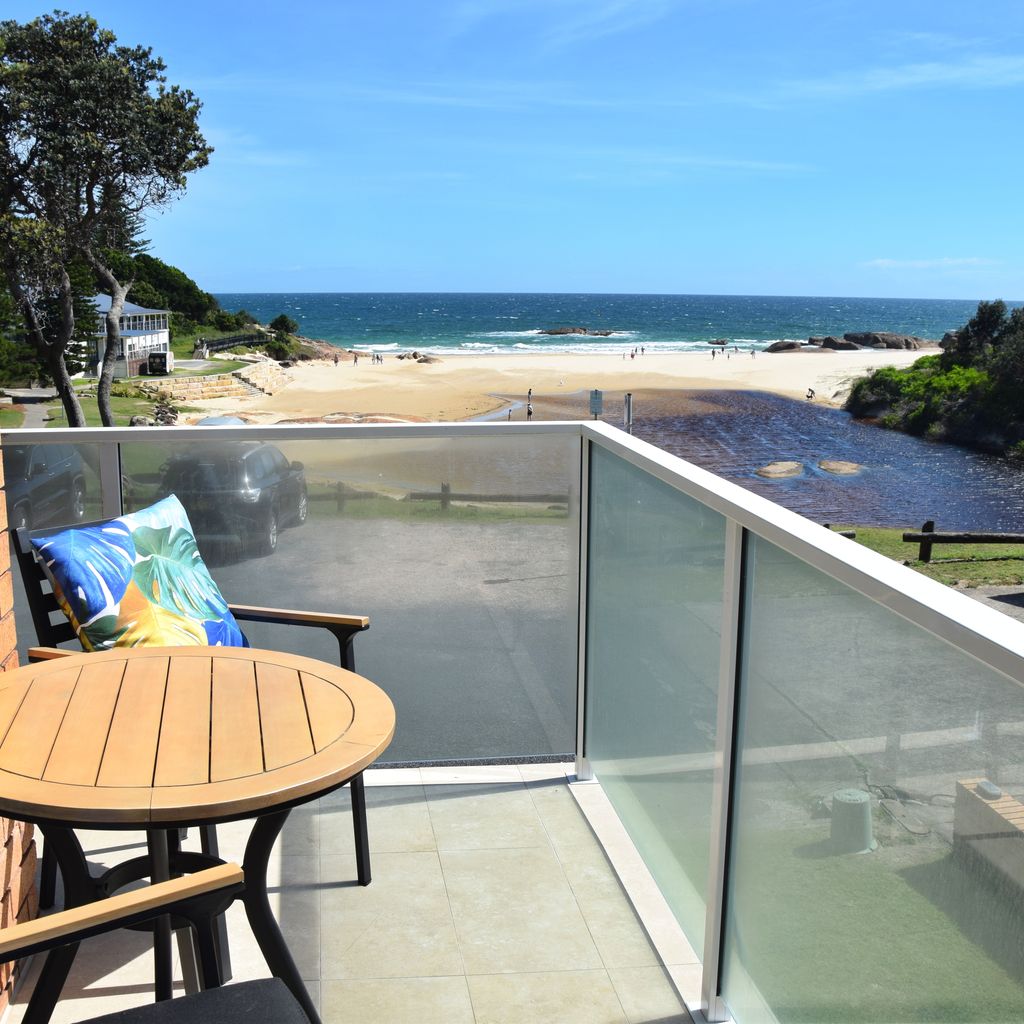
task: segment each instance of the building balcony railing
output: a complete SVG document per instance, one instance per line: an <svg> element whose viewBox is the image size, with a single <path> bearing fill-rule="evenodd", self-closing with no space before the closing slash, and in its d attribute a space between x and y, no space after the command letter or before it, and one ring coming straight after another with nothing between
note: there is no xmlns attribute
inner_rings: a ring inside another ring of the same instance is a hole
<svg viewBox="0 0 1024 1024"><path fill-rule="evenodd" d="M3 437L10 518L37 526L68 522L76 479L85 483L85 519L119 514L176 491L189 509L210 569L230 602L368 613L372 628L356 642L356 668L389 691L399 724L387 760L405 766L574 761L577 779L596 779L702 963L701 1008L710 1021L1017 1020L1024 1009L1024 625L702 470L600 423L502 424L408 426L285 426L16 432ZM330 659L332 651L274 626L255 626L251 642ZM12 470L36 447L58 454L48 475L22 482ZM18 616L24 647L34 642L27 611Z"/></svg>

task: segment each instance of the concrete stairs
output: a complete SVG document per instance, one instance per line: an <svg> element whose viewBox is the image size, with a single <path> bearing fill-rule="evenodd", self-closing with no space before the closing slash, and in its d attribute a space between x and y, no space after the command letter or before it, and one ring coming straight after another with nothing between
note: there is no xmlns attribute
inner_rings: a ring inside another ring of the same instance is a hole
<svg viewBox="0 0 1024 1024"><path fill-rule="evenodd" d="M178 404L185 404L212 399L237 398L243 399L274 394L289 383L290 377L274 362L259 362L230 373L223 374L165 378L158 383L150 382L140 386L154 395L162 396Z"/></svg>

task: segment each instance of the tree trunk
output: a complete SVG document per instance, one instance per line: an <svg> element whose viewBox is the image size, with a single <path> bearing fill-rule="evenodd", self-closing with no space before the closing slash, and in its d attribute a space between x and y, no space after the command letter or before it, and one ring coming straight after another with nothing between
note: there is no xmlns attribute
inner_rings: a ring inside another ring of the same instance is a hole
<svg viewBox="0 0 1024 1024"><path fill-rule="evenodd" d="M124 284L118 281L112 270L108 267L90 250L85 250L83 254L110 291L111 304L105 318L106 340L97 391L97 400L102 426L115 426L110 403L111 391L116 361L119 355L121 340L119 323L128 291L135 281L131 280Z"/></svg>
<svg viewBox="0 0 1024 1024"><path fill-rule="evenodd" d="M74 319L71 284L67 273L63 274L60 293L61 303L60 331L58 337L51 341L47 339L31 297L14 274L8 273L9 289L25 321L26 332L40 358L45 360L64 410L69 427L86 427L85 417L66 366L65 353L74 331Z"/></svg>

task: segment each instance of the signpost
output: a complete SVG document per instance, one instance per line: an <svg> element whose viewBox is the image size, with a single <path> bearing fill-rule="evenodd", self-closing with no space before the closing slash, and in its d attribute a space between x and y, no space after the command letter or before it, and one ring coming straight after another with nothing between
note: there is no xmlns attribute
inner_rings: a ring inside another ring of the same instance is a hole
<svg viewBox="0 0 1024 1024"><path fill-rule="evenodd" d="M590 412L595 420L602 414L603 408L603 392L597 388L590 391Z"/></svg>
<svg viewBox="0 0 1024 1024"><path fill-rule="evenodd" d="M623 425L625 430L632 435L633 429L633 394L627 392L624 396Z"/></svg>

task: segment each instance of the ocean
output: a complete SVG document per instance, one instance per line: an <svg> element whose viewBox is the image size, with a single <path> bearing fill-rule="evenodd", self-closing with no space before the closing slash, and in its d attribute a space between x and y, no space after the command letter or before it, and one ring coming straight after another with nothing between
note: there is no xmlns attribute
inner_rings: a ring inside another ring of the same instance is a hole
<svg viewBox="0 0 1024 1024"><path fill-rule="evenodd" d="M937 300L761 296L468 293L225 293L215 296L226 310L244 309L265 323L283 312L299 323L302 335L361 351L392 352L415 349L437 355L531 352L618 352L641 346L652 352L707 350L710 340L724 338L740 346L762 348L776 340L806 340L808 336L881 329L939 340L945 332L963 325L976 311L977 300ZM548 336L539 331L566 325L613 332L607 337L576 335Z"/></svg>

